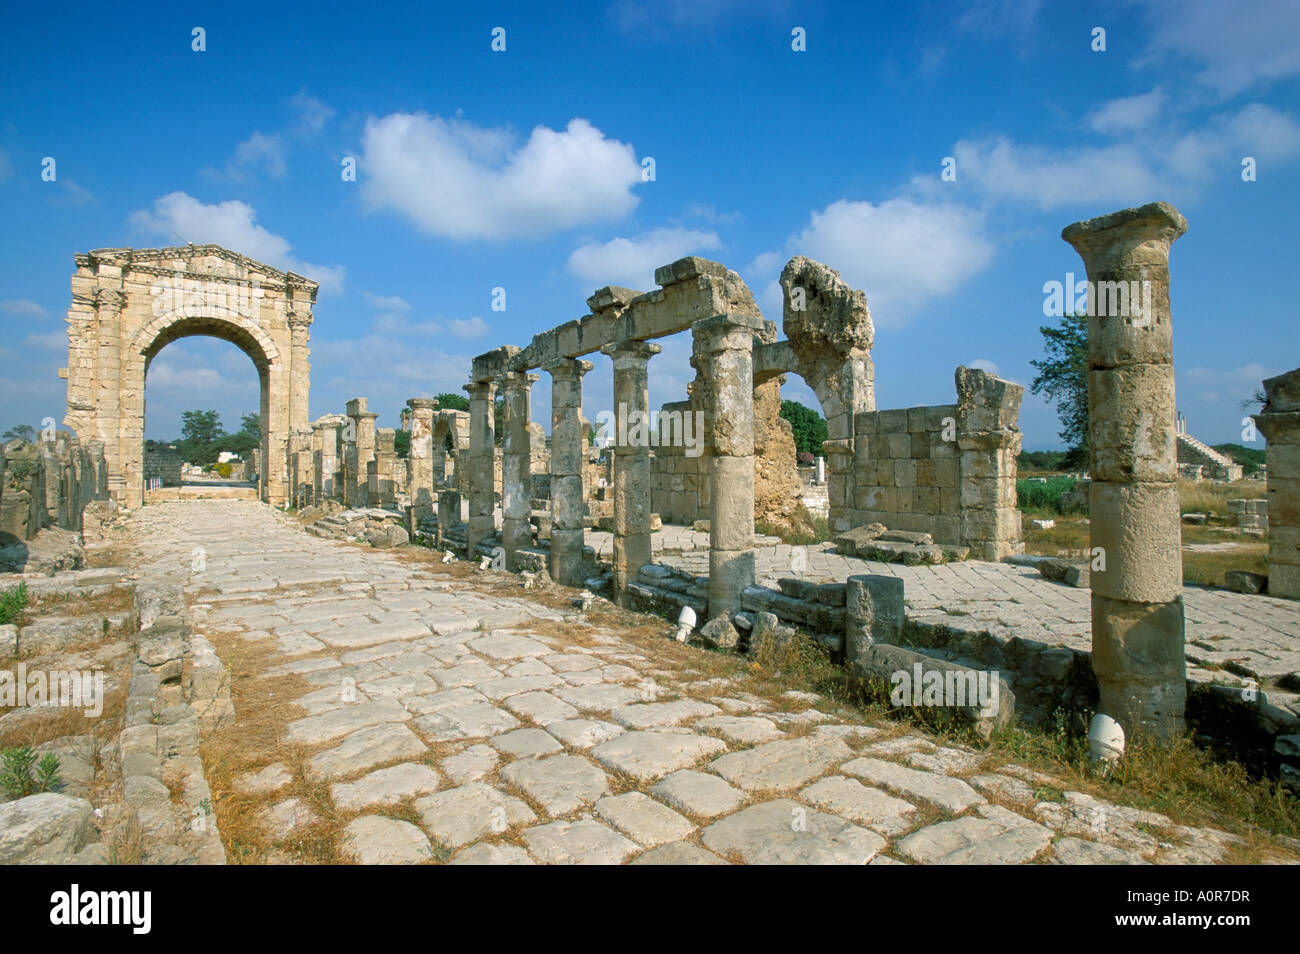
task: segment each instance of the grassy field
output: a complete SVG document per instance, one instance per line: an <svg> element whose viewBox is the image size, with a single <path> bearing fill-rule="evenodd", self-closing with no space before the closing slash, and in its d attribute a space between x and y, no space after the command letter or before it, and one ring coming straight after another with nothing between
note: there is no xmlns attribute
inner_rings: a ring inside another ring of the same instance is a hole
<svg viewBox="0 0 1300 954"><path fill-rule="evenodd" d="M1223 586L1227 571L1238 570L1267 574L1267 538L1246 535L1230 523L1229 500L1265 497L1266 487L1263 481L1239 481L1229 485L1190 481L1178 481L1181 513L1204 513L1209 518L1204 526L1182 525L1184 583ZM1089 524L1086 515L1064 512L1060 501L1061 495L1073 487L1074 478L1054 476L1045 484L1027 483L1023 477L1017 482L1018 498L1024 518L1025 552L1029 554L1081 558L1088 555L1090 546ZM1054 519L1057 525L1051 530L1034 530L1031 520L1044 518Z"/></svg>

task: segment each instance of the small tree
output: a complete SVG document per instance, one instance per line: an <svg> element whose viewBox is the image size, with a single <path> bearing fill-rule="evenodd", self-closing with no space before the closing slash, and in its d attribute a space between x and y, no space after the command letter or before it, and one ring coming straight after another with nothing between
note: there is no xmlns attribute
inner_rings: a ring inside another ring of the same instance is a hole
<svg viewBox="0 0 1300 954"><path fill-rule="evenodd" d="M465 395L452 392L445 392L437 395L433 398L438 402L440 409L448 409L466 411L470 411L470 403L468 397Z"/></svg>
<svg viewBox="0 0 1300 954"><path fill-rule="evenodd" d="M3 436L3 440L7 442L11 440L18 439L32 444L35 440L36 432L34 428L29 425L23 424L18 424L6 431Z"/></svg>
<svg viewBox="0 0 1300 954"><path fill-rule="evenodd" d="M210 465L216 461L220 449L218 445L226 436L218 412L214 410L198 411L183 411L181 448L185 457L189 462L203 466Z"/></svg>
<svg viewBox="0 0 1300 954"><path fill-rule="evenodd" d="M783 400L780 409L780 417L790 422L795 443L796 453L806 453L816 456L822 454L822 445L828 438L827 422L818 412L795 401Z"/></svg>
<svg viewBox="0 0 1300 954"><path fill-rule="evenodd" d="M1059 327L1039 327L1045 341L1046 358L1031 360L1031 365L1039 371L1031 384L1032 393L1044 395L1048 401L1055 404L1062 427L1058 433L1069 449L1063 463L1064 467L1087 467L1089 462L1088 359L1087 315L1068 314L1061 318Z"/></svg>

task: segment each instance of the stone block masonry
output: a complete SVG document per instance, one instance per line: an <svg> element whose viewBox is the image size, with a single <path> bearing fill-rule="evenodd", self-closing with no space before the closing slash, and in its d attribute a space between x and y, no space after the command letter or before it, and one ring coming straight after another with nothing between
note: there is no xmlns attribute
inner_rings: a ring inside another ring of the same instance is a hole
<svg viewBox="0 0 1300 954"><path fill-rule="evenodd" d="M167 344L184 336L205 335L231 342L247 354L258 371L261 393L261 442L258 472L261 499L282 506L291 502L289 446L292 429L308 426L309 332L318 284L301 276L281 271L213 244L158 249L108 248L75 255L76 271L71 280L73 302L68 314L68 365L61 373L67 380L67 424L82 440L102 442L108 467L109 492L116 501L130 508L144 503L144 390L148 365Z"/></svg>
<svg viewBox="0 0 1300 954"><path fill-rule="evenodd" d="M1016 459L1022 438L1016 424L1024 388L979 370L960 367L956 374L958 404L859 412L854 419L855 438L851 473L852 501L844 501L840 510L833 495L831 502L854 528L879 523L893 530L929 533L936 543L968 547L975 559L998 560L1022 549L1020 514L1016 507Z"/></svg>
<svg viewBox="0 0 1300 954"><path fill-rule="evenodd" d="M1266 437L1268 500L1263 520L1267 521L1269 540L1268 594L1300 600L1300 367L1263 382L1266 402L1261 412L1253 417L1259 430Z"/></svg>

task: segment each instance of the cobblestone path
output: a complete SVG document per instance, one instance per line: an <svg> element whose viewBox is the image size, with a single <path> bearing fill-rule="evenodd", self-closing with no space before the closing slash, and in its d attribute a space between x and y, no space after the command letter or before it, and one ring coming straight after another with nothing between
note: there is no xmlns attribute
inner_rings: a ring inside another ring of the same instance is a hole
<svg viewBox="0 0 1300 954"><path fill-rule="evenodd" d="M162 503L135 511L128 522L141 574L183 579L197 633L271 651L257 656L257 671L236 666L236 681L298 674L302 688L279 732L305 758L247 766L234 781L239 792L265 800L264 823L280 845L316 819L303 786L326 787L335 814L340 850L365 863L924 863L1204 863L1225 859L1237 837L1208 828L1186 828L1161 815L1105 802L1021 767L985 765L981 752L938 744L924 733L889 723L866 724L861 716L812 694L764 688L755 676L710 677L703 651L579 624L580 613L546 608L525 596L493 595L471 581L395 554L311 537L292 519L251 501ZM237 710L235 732L262 714ZM952 570L955 586L971 569Z"/></svg>

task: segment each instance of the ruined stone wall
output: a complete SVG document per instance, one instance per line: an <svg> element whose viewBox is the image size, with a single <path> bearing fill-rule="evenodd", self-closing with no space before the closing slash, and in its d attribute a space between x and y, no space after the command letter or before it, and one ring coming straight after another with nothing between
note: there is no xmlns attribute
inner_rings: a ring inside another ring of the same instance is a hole
<svg viewBox="0 0 1300 954"><path fill-rule="evenodd" d="M844 494L852 498L840 502L831 488L831 507L847 506L846 516L852 528L880 522L890 529L930 533L935 542L969 547L975 559L998 560L1021 549L1021 518L1016 506L1016 460L1022 438L1016 424L1024 388L975 369L959 368L956 373L958 404L858 412L854 417L853 469Z"/></svg>
<svg viewBox="0 0 1300 954"><path fill-rule="evenodd" d="M861 412L855 416L854 496L848 514L853 527L880 522L891 529L931 533L936 542L961 544L960 452L956 440L956 404L925 407ZM944 421L951 422L945 431Z"/></svg>
<svg viewBox="0 0 1300 954"><path fill-rule="evenodd" d="M100 442L83 444L70 434L61 431L54 439L33 444L15 440L5 445L0 465L0 546L31 540L43 529L52 527L80 533L84 508L93 501L108 499L108 466Z"/></svg>
<svg viewBox="0 0 1300 954"><path fill-rule="evenodd" d="M755 521L768 525L790 525L797 509L800 483L796 463L796 453L791 424L780 417L780 381L775 379L754 388ZM653 451L651 481L652 509L667 523L688 525L710 517L709 460L706 448L697 456L690 456L685 446L661 436L660 444ZM703 413L704 428L696 429L692 415L692 434L702 439L712 424L694 389L689 401L665 403L660 413L661 430L666 430L666 415Z"/></svg>
<svg viewBox="0 0 1300 954"><path fill-rule="evenodd" d="M182 480L181 469L184 462L182 453L174 447L145 447L144 472L146 483L157 478L162 481L162 486L171 487L180 486Z"/></svg>

